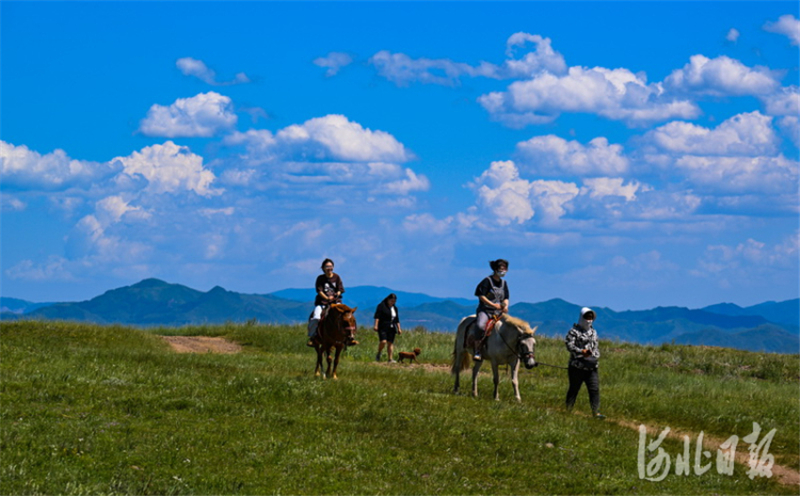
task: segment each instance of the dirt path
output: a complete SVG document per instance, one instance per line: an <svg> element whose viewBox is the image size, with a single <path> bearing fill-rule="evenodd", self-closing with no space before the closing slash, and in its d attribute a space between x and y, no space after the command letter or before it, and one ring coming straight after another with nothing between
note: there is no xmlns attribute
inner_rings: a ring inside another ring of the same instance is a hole
<svg viewBox="0 0 800 496"><path fill-rule="evenodd" d="M243 348L239 345L220 337L190 336L161 336L164 340L168 342L175 352L180 353L214 353L231 354L240 352Z"/></svg>

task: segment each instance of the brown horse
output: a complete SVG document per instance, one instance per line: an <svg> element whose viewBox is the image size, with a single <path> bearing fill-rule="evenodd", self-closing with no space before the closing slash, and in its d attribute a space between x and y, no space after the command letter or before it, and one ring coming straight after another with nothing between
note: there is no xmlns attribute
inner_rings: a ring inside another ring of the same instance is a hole
<svg viewBox="0 0 800 496"><path fill-rule="evenodd" d="M322 369L322 358L324 353L327 360L327 371L324 376L337 379L336 373L341 352L345 347L348 336L352 336L356 329L356 321L353 315L358 308L351 308L343 304L332 304L324 318L320 322L314 345L317 352L317 362L314 376L319 376ZM331 351L335 347L335 359L331 359Z"/></svg>

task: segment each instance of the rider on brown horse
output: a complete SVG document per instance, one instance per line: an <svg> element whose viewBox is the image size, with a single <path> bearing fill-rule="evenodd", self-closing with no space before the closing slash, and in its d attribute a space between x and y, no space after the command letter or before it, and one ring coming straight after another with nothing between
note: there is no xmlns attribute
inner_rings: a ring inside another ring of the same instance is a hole
<svg viewBox="0 0 800 496"><path fill-rule="evenodd" d="M330 305L337 303L341 303L341 296L345 291L342 281L339 275L333 272L334 266L334 262L326 257L321 266L323 274L317 277L315 284L316 294L314 310L309 320L308 329L308 333L309 339L306 346L313 347L316 339L318 327L320 322L327 314ZM346 344L350 346L359 344L354 338L351 331L347 338Z"/></svg>

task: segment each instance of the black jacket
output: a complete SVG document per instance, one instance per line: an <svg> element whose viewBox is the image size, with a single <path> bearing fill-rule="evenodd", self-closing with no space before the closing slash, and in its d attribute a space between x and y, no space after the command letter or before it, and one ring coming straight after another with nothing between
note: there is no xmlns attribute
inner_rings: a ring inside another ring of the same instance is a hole
<svg viewBox="0 0 800 496"><path fill-rule="evenodd" d="M395 329L399 321L399 311L396 305L394 306L396 315L393 319L392 317L391 309L384 299L377 307L373 318L378 320L378 331L385 331Z"/></svg>

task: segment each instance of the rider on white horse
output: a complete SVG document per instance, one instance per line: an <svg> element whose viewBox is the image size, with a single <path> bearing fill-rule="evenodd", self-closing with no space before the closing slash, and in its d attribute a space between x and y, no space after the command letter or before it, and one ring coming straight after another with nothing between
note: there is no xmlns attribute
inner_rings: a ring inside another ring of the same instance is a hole
<svg viewBox="0 0 800 496"><path fill-rule="evenodd" d="M503 280L508 270L508 261L503 259L488 262L493 273L482 280L476 288L475 293L479 300L479 304L476 311L477 319L473 332L474 340L473 345L474 349L473 360L478 361L482 360L481 351L487 332L487 325L491 317L498 317L508 313L509 295L508 284Z"/></svg>

